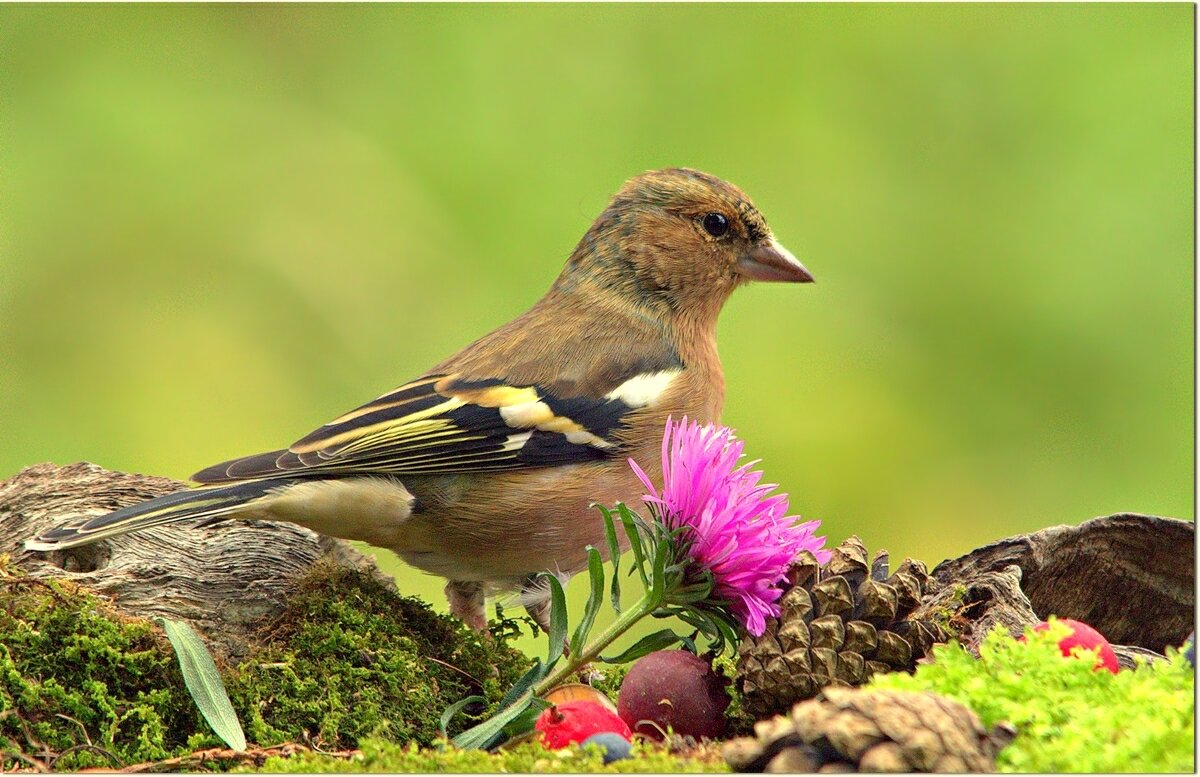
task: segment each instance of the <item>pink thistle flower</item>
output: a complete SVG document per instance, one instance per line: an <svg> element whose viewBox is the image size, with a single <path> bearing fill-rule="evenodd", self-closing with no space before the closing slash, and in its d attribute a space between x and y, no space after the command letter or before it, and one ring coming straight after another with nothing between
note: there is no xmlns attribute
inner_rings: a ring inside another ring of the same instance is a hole
<svg viewBox="0 0 1200 777"><path fill-rule="evenodd" d="M814 536L820 521L796 522L796 516L786 516L789 508L787 494L769 494L778 486L760 483L762 472L751 469L758 461L738 465L744 446L728 427L697 424L684 417L680 422L667 421L662 446L663 487L660 492L632 458L629 464L649 492L642 498L670 529L684 528L687 555L698 570L709 570L713 576L715 597L725 600L749 632L758 637L765 629L767 617L779 616L780 586L792 561L802 550L811 550L822 564L831 558L822 538Z"/></svg>

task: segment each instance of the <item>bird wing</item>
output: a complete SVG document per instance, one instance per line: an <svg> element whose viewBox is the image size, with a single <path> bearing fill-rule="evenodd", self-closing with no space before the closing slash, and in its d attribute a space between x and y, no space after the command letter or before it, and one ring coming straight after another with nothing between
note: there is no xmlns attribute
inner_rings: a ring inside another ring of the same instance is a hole
<svg viewBox="0 0 1200 777"><path fill-rule="evenodd" d="M633 413L653 404L681 370L669 369L635 374L601 396L563 397L538 385L515 385L499 379L466 379L457 374L428 375L399 387L322 426L284 450L240 458L210 467L192 476L199 483L219 483L255 478L291 477L297 475L342 475L360 473L403 474L439 474L507 470L582 462L610 457L622 451L616 434Z"/></svg>

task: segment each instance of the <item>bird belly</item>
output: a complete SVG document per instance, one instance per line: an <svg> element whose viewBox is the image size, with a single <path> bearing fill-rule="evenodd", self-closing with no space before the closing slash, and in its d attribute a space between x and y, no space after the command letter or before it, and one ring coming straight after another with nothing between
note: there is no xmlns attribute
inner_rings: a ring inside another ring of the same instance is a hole
<svg viewBox="0 0 1200 777"><path fill-rule="evenodd" d="M354 477L350 478L310 480L287 486L252 504L253 513L242 517L287 521L304 526L320 534L351 540L363 541L375 546L388 548L402 545L414 500L412 495L399 481L386 477Z"/></svg>
<svg viewBox="0 0 1200 777"><path fill-rule="evenodd" d="M422 570L454 580L488 582L500 588L515 588L530 575L545 571L574 574L587 566L587 546L596 547L605 559L609 556L603 517L591 503L613 506L620 500L639 510L645 489L627 467L580 464L482 477L451 503L414 514L407 524L406 547L394 549L406 562ZM629 544L618 526L618 538L623 550Z"/></svg>

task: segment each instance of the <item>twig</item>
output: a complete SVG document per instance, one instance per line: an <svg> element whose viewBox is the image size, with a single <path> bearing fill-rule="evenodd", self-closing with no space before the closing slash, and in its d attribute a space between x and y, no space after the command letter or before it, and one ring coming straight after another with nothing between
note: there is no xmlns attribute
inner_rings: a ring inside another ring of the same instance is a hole
<svg viewBox="0 0 1200 777"><path fill-rule="evenodd" d="M239 751L223 748L212 748L165 760L130 765L122 769L122 773L148 773L166 771L178 771L182 768L199 768L208 761L232 761L260 766L269 758L278 756L286 757L306 752L315 752L312 748L296 743L285 743L277 746ZM360 750L347 750L345 751L320 751L324 755L337 758L349 759L361 754Z"/></svg>
<svg viewBox="0 0 1200 777"><path fill-rule="evenodd" d="M59 759L71 753L83 750L89 750L103 755L119 768L122 764L121 760L114 754L110 751L102 747L93 744L89 743L72 746L60 752L50 755L47 759L47 765L50 770L54 769L55 765Z"/></svg>
<svg viewBox="0 0 1200 777"><path fill-rule="evenodd" d="M30 765L35 772L42 773L46 773L50 771L43 763L27 755L19 750L14 750L10 751L4 751L4 755L14 757Z"/></svg>
<svg viewBox="0 0 1200 777"><path fill-rule="evenodd" d="M483 688L483 683L470 674L459 668L449 663L430 656L424 656L425 659L459 673L473 682L475 687L479 688Z"/></svg>

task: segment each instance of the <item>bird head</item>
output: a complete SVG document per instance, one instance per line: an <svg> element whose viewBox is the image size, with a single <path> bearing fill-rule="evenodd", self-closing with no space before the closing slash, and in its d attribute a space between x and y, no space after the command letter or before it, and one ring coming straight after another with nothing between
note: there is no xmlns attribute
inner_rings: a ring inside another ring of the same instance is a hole
<svg viewBox="0 0 1200 777"><path fill-rule="evenodd" d="M627 181L584 236L568 262L559 284L587 278L639 296L646 304L664 306L678 313L715 315L734 289L749 281L813 282L812 276L794 256L776 240L761 213L739 188L714 176L684 167L650 171Z"/></svg>

